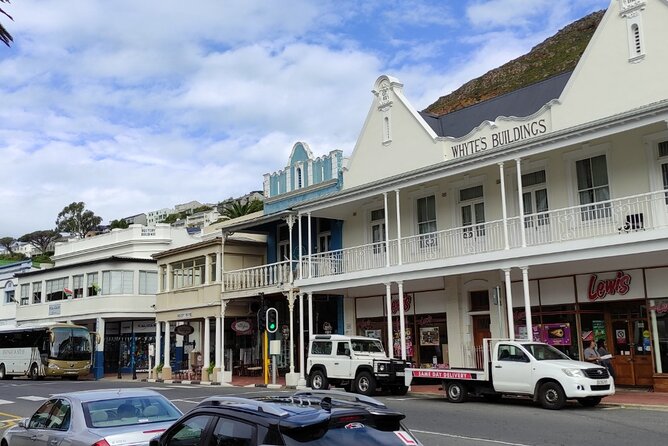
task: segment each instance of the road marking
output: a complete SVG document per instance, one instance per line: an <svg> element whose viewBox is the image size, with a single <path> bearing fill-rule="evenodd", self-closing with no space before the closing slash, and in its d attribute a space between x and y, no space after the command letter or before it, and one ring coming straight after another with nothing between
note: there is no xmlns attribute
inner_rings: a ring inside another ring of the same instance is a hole
<svg viewBox="0 0 668 446"><path fill-rule="evenodd" d="M411 429L411 432L439 436L469 440L499 444L513 446L531 446L531 445L520 443L505 442L505 441L487 439L483 438L471 437L449 434Z"/></svg>
<svg viewBox="0 0 668 446"><path fill-rule="evenodd" d="M48 399L47 397L33 396L20 396L16 398L32 401L44 401Z"/></svg>
<svg viewBox="0 0 668 446"><path fill-rule="evenodd" d="M416 400L420 399L421 398L411 397L408 397L404 398L387 398L387 400L398 401Z"/></svg>
<svg viewBox="0 0 668 446"><path fill-rule="evenodd" d="M162 387L153 386L149 387L145 387L146 389L157 390L171 390L174 388L172 387Z"/></svg>
<svg viewBox="0 0 668 446"><path fill-rule="evenodd" d="M15 402L13 401L5 400L1 400L0 398L0 405L9 404L11 404Z"/></svg>
<svg viewBox="0 0 668 446"><path fill-rule="evenodd" d="M176 389L178 388L185 389L191 389L194 387L191 385L171 385L167 387L169 388Z"/></svg>

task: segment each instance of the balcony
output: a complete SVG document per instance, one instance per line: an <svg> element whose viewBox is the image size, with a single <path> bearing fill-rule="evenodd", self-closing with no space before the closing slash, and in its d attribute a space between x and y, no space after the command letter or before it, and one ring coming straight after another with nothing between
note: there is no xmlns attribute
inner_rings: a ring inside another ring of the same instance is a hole
<svg viewBox="0 0 668 446"><path fill-rule="evenodd" d="M255 293L269 289L274 289L286 287L290 285L290 261L283 261L281 262L227 272L223 272L224 289L225 293L230 293L248 291Z"/></svg>
<svg viewBox="0 0 668 446"><path fill-rule="evenodd" d="M668 191L662 191L560 209L518 217L507 218L504 230L504 220L498 220L425 234L410 236L389 241L389 254L385 243L374 243L311 255L311 278L319 278L384 268L401 264L414 264L435 260L461 257L529 246L536 246L651 230L667 227L666 211L668 203ZM305 273L310 269L307 255L302 262ZM522 226L524 226L524 241L522 235ZM304 278L310 277L304 273Z"/></svg>

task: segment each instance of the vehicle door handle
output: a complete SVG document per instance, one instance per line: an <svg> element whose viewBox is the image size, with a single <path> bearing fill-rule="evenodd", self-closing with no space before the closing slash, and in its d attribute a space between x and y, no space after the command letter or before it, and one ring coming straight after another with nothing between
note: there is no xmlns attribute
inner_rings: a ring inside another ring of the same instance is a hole
<svg viewBox="0 0 668 446"><path fill-rule="evenodd" d="M38 439L38 436L37 435L33 435L29 438L33 441L34 441Z"/></svg>
<svg viewBox="0 0 668 446"><path fill-rule="evenodd" d="M500 365L495 365L495 368L502 368L502 366Z"/></svg>
<svg viewBox="0 0 668 446"><path fill-rule="evenodd" d="M335 362L334 365L339 365L339 363L337 362Z"/></svg>

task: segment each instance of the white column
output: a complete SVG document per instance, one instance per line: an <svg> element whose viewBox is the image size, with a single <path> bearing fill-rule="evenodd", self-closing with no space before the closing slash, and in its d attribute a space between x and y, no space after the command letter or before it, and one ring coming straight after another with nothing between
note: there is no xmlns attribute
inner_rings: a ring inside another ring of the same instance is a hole
<svg viewBox="0 0 668 446"><path fill-rule="evenodd" d="M311 214L309 211L307 214L307 227L308 235L307 233L308 251L308 277L311 278L312 276L312 232L311 234L312 227L311 218Z"/></svg>
<svg viewBox="0 0 668 446"><path fill-rule="evenodd" d="M225 241L227 234L223 231L221 231L221 243L220 262L218 263L219 267L220 274L221 292L221 298L222 300L222 295L225 291L224 272L224 255Z"/></svg>
<svg viewBox="0 0 668 446"><path fill-rule="evenodd" d="M398 281L399 312L400 324L400 332L401 350L401 354L402 360L406 360L407 357L406 352L406 342L405 323L404 298L403 283L402 281Z"/></svg>
<svg viewBox="0 0 668 446"><path fill-rule="evenodd" d="M216 337L215 342L215 361L214 368L221 370L221 354L222 350L221 343L221 318L216 316L215 337Z"/></svg>
<svg viewBox="0 0 668 446"><path fill-rule="evenodd" d="M293 290L291 288L288 294L289 318L289 322L290 332L289 339L290 345L289 343L290 364L289 368L291 374L294 374L294 341L295 337L294 328L294 314L293 316L295 298Z"/></svg>
<svg viewBox="0 0 668 446"><path fill-rule="evenodd" d="M509 339L514 340L514 321L513 310L512 293L510 273L511 269L504 269L505 281L505 287L506 301L508 324L508 335Z"/></svg>
<svg viewBox="0 0 668 446"><path fill-rule="evenodd" d="M504 166L504 162L498 163L500 176L500 183L502 203L503 228L504 234L504 246L506 250L509 249L509 237L508 232L507 211L506 192L505 187Z"/></svg>
<svg viewBox="0 0 668 446"><path fill-rule="evenodd" d="M163 290L169 292L172 288L172 274L173 272L171 264L167 264L167 268L165 284L165 290ZM99 278L101 279L101 272Z"/></svg>
<svg viewBox="0 0 668 446"><path fill-rule="evenodd" d="M300 338L300 342L299 344L300 348L299 353L300 369L300 382L299 385L306 385L305 378L306 378L305 371L305 357L304 353L305 349L304 340L304 301L303 303L304 293L299 292L299 313L300 321L299 319L300 332L299 334Z"/></svg>
<svg viewBox="0 0 668 446"><path fill-rule="evenodd" d="M217 281L222 282L222 269L221 264L222 260L221 257L222 257L220 252L216 252L216 260L217 278L216 276Z"/></svg>
<svg viewBox="0 0 668 446"><path fill-rule="evenodd" d="M385 230L385 245L386 263L386 267L390 267L390 260L389 237L389 224L388 205L388 201L387 192L383 192L384 202L384 208Z"/></svg>
<svg viewBox="0 0 668 446"><path fill-rule="evenodd" d="M661 355L661 350L659 337L657 325L656 310L656 300L649 300L650 308L650 317L652 329L653 351L654 359L655 357L656 371L658 373L663 373Z"/></svg>
<svg viewBox="0 0 668 446"><path fill-rule="evenodd" d="M289 263L289 282L291 286L294 282L293 271L293 256L292 235L292 231L294 224L294 219L295 219L294 215L288 215L286 221L288 225L289 231L289 257L288 255Z"/></svg>
<svg viewBox="0 0 668 446"><path fill-rule="evenodd" d="M207 285L211 283L211 259L210 255L206 254L205 257L205 269L204 280L204 284Z"/></svg>
<svg viewBox="0 0 668 446"><path fill-rule="evenodd" d="M299 280L303 279L303 264L302 231L302 217L300 213L298 216L298 241L299 247L298 245L299 261Z"/></svg>
<svg viewBox="0 0 668 446"><path fill-rule="evenodd" d="M170 362L171 354L171 347L170 342L171 338L170 327L170 322L165 320L165 329L164 352L164 361L163 370L166 369L171 370L171 360Z"/></svg>
<svg viewBox="0 0 668 446"><path fill-rule="evenodd" d="M388 351L387 353L390 358L394 358L393 339L392 314L391 309L391 283L386 283L386 309L387 327Z"/></svg>
<svg viewBox="0 0 668 446"><path fill-rule="evenodd" d="M224 299L221 299L221 316L220 333L221 355L221 367L220 367L223 377L221 381L225 382L225 374L226 370L225 357L225 331L224 327L225 321L225 313L228 300Z"/></svg>
<svg viewBox="0 0 668 446"><path fill-rule="evenodd" d="M524 222L523 192L522 185L521 161L519 158L514 161L516 161L517 173L518 195L520 219L520 223L519 223L521 234L522 247L526 247L526 234Z"/></svg>
<svg viewBox="0 0 668 446"><path fill-rule="evenodd" d="M160 364L161 348L161 322L156 320L155 327L156 325L155 340L155 367L156 367Z"/></svg>
<svg viewBox="0 0 668 446"><path fill-rule="evenodd" d="M312 296L312 292L308 292L308 319L309 335L309 339L313 338L314 333L313 328L313 307Z"/></svg>
<svg viewBox="0 0 668 446"><path fill-rule="evenodd" d="M533 340L532 319L530 298L530 294L528 274L528 267L521 267L523 279L523 283L524 299L526 320L527 334L527 339L531 341Z"/></svg>
<svg viewBox="0 0 668 446"><path fill-rule="evenodd" d="M396 205L396 211L397 233L397 245L398 265L402 265L402 260L401 227L400 203L400 196L399 189L395 189Z"/></svg>
<svg viewBox="0 0 668 446"><path fill-rule="evenodd" d="M205 316L204 321L204 344L203 351L204 349L203 356L203 369L208 370L210 363L210 318ZM210 376L208 380L211 380Z"/></svg>

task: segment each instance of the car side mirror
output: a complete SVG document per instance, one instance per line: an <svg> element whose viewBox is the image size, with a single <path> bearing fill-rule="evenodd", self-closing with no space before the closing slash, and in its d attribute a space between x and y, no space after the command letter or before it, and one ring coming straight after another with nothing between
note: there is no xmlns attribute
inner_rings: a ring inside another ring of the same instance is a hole
<svg viewBox="0 0 668 446"><path fill-rule="evenodd" d="M160 446L161 443L160 442L159 438L154 438L149 441L149 446Z"/></svg>
<svg viewBox="0 0 668 446"><path fill-rule="evenodd" d="M27 418L22 418L24 419L19 420L18 425L18 427L25 428L27 428L28 424L28 422Z"/></svg>

